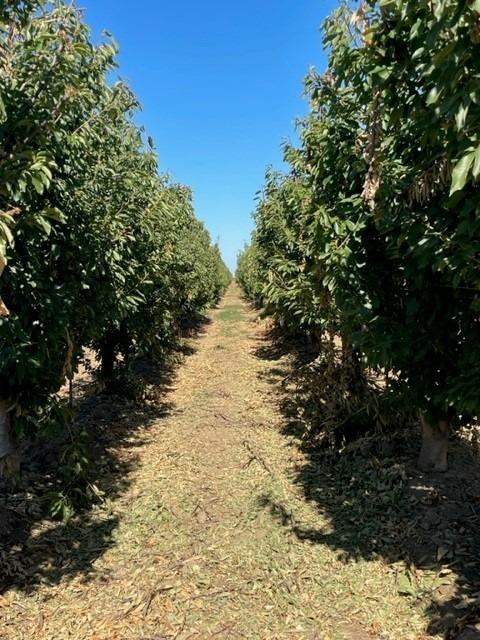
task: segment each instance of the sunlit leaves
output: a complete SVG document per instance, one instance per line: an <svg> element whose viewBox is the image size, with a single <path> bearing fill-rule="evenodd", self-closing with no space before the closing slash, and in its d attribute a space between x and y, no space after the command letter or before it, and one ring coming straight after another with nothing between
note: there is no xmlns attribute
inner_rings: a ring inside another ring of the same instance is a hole
<svg viewBox="0 0 480 640"><path fill-rule="evenodd" d="M450 191L450 195L464 188L470 172L474 165L477 155L476 151L470 151L459 160L454 167L452 174L452 182Z"/></svg>
<svg viewBox="0 0 480 640"><path fill-rule="evenodd" d="M324 24L324 42L329 52L329 66L323 77L311 70L305 83L311 111L300 127L301 147L286 150L291 173L277 179L272 190L270 180L259 204L252 246L240 261L242 278L247 255L255 256L256 279L250 274L248 290L261 290L267 312L298 331L309 332L311 327L328 327L354 344L369 365L396 370L395 390L405 407L423 407L437 415L449 407L461 412L480 408L472 399L478 386L477 366L480 331L478 308L480 220L480 93L477 80L480 76L478 1L460 5L454 0L410 3L399 0L372 1L362 5L361 15L344 4Z"/></svg>
<svg viewBox="0 0 480 640"><path fill-rule="evenodd" d="M189 189L158 175L156 155L132 119L139 101L125 84L108 85L108 72L114 67L117 45L110 39L95 46L80 11L69 3L44 4L42 12L34 12L38 4L11 0L2 6L0 33L0 150L0 261L5 254L9 261L0 279L0 292L11 314L0 322L0 393L15 409L15 428L21 433L34 433L51 421L43 419L53 393L64 383L66 372L75 370L85 346L98 350L106 335L122 334L114 349L114 356L122 352L124 364L141 353L160 355L172 344L181 322L217 301L231 277L203 225L195 218Z"/></svg>

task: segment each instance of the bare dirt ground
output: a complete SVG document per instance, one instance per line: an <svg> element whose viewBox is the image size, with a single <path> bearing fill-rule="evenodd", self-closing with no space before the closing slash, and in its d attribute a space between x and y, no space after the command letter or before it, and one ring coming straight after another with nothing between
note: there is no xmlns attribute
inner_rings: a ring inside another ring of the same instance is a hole
<svg viewBox="0 0 480 640"><path fill-rule="evenodd" d="M381 553L344 553L349 540L342 540L328 511L320 509L318 496L307 496L298 478L312 464L293 437L285 434L275 375L284 363L257 357L265 341L263 325L242 300L234 285L211 316L201 335L191 341L191 352L172 378L157 383L157 400L142 410L120 400L114 410L90 399L89 422L103 425L103 445L96 453L101 487L109 497L88 513L79 514L65 525L40 519L27 526L21 523L32 516L28 508L12 505L20 534L10 550L10 585L0 597L0 639L5 640L199 640L203 639L390 640L421 640L432 618L419 593L416 574L404 560L386 560ZM432 579L448 586L451 572L434 570ZM358 511L352 511L351 530L363 526ZM348 497L340 496L342 510L349 509Z"/></svg>

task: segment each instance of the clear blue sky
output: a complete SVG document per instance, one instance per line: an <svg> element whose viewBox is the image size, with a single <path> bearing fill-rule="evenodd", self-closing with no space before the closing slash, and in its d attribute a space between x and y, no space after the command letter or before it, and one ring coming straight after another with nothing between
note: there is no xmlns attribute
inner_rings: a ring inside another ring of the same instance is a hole
<svg viewBox="0 0 480 640"><path fill-rule="evenodd" d="M335 0L195 0L79 0L96 40L102 29L110 30L120 45L119 74L135 91L143 106L139 121L153 138L159 153L161 170L170 172L175 180L192 186L197 214L206 224L213 238L219 238L223 254L230 267L234 268L236 255L250 235L255 194L261 188L266 167L270 164L281 167L281 142L294 137L294 120L306 112L302 82L310 64L322 70L325 64L319 29L324 18L339 3Z"/></svg>

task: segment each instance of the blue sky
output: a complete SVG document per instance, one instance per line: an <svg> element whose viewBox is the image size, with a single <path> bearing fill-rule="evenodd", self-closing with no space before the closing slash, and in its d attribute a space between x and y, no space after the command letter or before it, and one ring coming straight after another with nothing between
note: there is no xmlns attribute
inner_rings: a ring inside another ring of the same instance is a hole
<svg viewBox="0 0 480 640"><path fill-rule="evenodd" d="M175 180L192 186L197 214L206 224L214 240L219 239L223 254L230 267L234 268L236 255L251 233L255 193L261 188L266 167L271 164L278 167L282 165L281 142L286 139L294 139L295 119L306 112L302 81L310 65L323 69L325 64L319 28L325 17L338 4L336 0L205 0L201 2L194 0L136 0L79 0L96 40L102 29L108 29L120 44L119 73L135 91L143 106L139 121L153 138L159 153L161 171L169 171Z"/></svg>

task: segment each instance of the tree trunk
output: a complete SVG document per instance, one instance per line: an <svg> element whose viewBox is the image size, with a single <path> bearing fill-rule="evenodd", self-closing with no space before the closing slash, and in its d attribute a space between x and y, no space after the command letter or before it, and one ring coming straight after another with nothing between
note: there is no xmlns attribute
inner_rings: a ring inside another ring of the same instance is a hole
<svg viewBox="0 0 480 640"><path fill-rule="evenodd" d="M118 346L120 351L124 357L124 361L128 363L132 350L132 340L125 322L122 320L118 334Z"/></svg>
<svg viewBox="0 0 480 640"><path fill-rule="evenodd" d="M8 403L4 400L0 400L0 461L13 453L14 448L10 436L10 419L8 411Z"/></svg>
<svg viewBox="0 0 480 640"><path fill-rule="evenodd" d="M424 471L437 471L442 472L447 470L448 466L447 458L448 448L448 442L450 430L450 425L448 419L441 419L436 423L432 423L424 414L420 414L420 419L422 430L422 445L418 461L419 468Z"/></svg>
<svg viewBox="0 0 480 640"><path fill-rule="evenodd" d="M110 331L104 337L102 341L100 350L101 362L101 377L106 389L108 394L110 392L114 374L114 369L116 357L117 337L116 332Z"/></svg>
<svg viewBox="0 0 480 640"><path fill-rule="evenodd" d="M366 386L365 377L365 371L361 361L359 351L353 348L349 340L342 336L341 335L342 355L342 364L347 368L347 389L353 396L359 398L364 394ZM332 338L332 344L335 344L334 338Z"/></svg>

